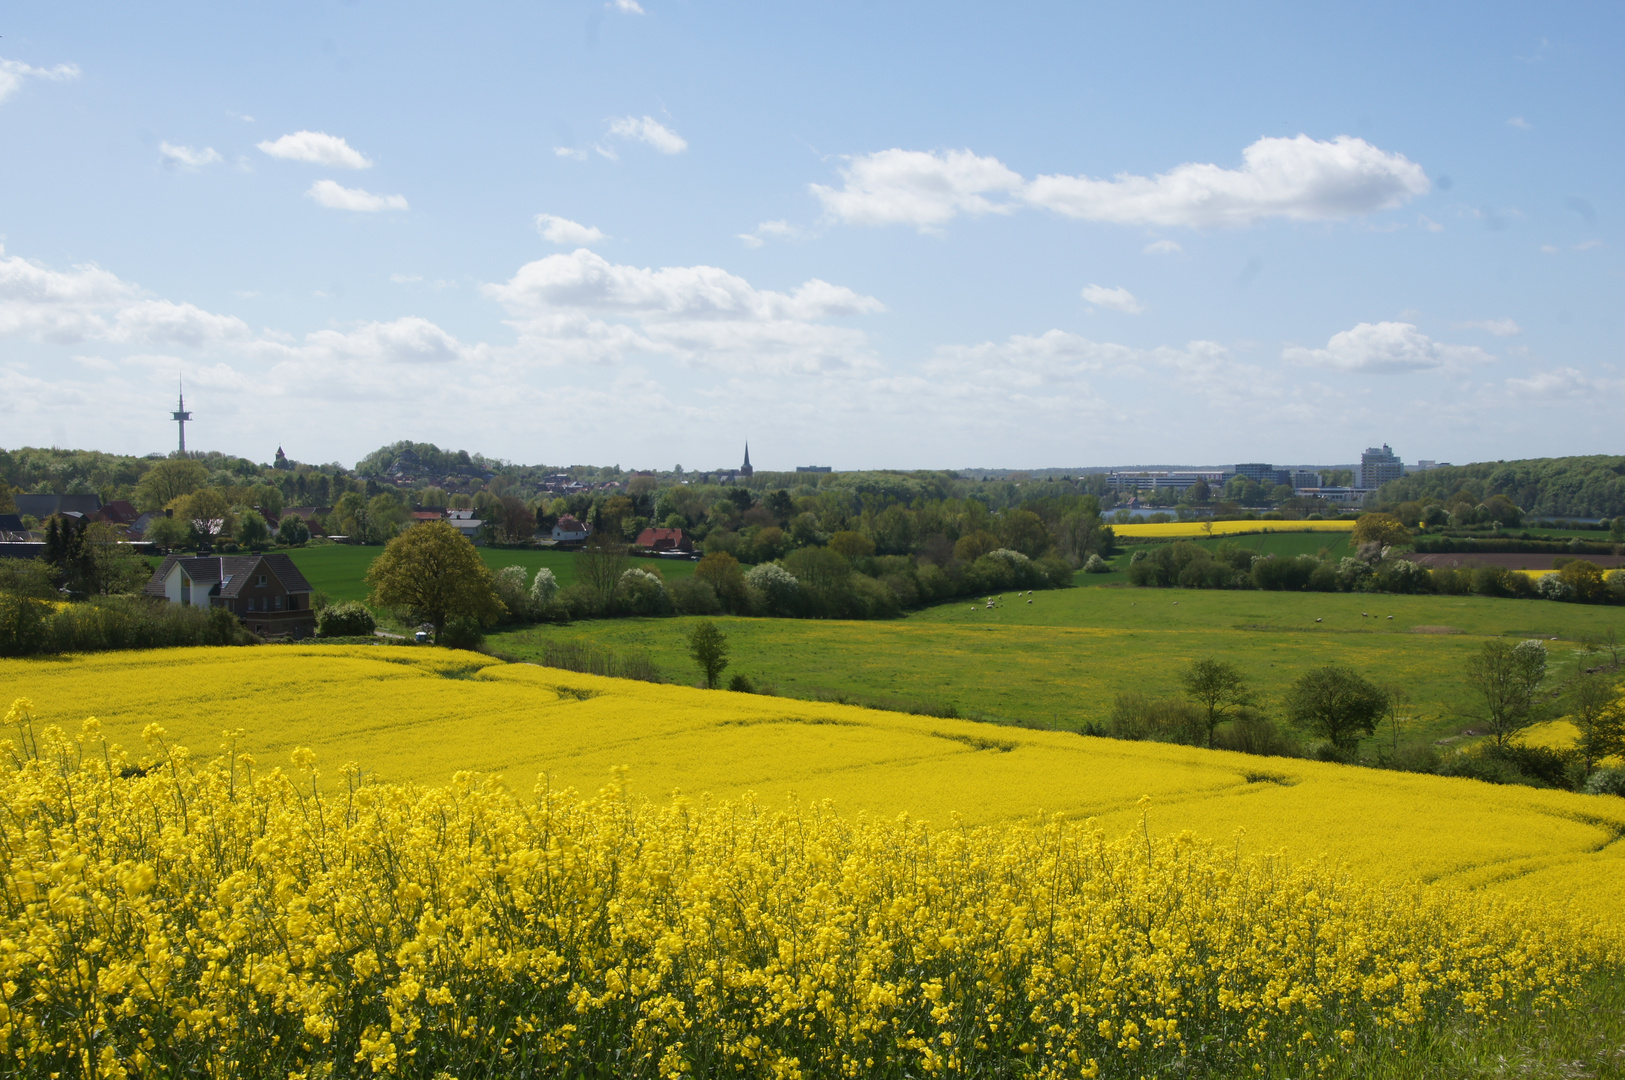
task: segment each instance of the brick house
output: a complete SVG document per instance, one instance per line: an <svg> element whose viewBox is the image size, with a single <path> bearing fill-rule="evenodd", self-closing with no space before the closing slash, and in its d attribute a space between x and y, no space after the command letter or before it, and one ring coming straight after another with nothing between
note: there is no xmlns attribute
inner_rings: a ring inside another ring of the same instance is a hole
<svg viewBox="0 0 1625 1080"><path fill-rule="evenodd" d="M646 528L640 532L635 542L636 547L657 552L676 552L693 553L693 543L680 529L668 528Z"/></svg>
<svg viewBox="0 0 1625 1080"><path fill-rule="evenodd" d="M311 607L311 586L286 554L231 556L189 556L173 554L166 557L145 588L146 596L184 605L217 606L231 611L253 633L268 637L307 637L315 632L315 614Z"/></svg>

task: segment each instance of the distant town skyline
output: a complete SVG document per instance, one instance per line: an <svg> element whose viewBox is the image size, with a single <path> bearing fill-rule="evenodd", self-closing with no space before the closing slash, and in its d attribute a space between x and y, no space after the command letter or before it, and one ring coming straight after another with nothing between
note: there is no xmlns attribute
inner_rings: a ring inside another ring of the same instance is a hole
<svg viewBox="0 0 1625 1080"><path fill-rule="evenodd" d="M176 377L186 378L187 443L260 460L279 443L300 459L350 461L403 437L515 460L734 463L744 436L776 467L1041 468L1048 462L1340 461L1377 438L1452 462L1619 451L1617 403L1625 395L1620 208L1623 12L1615 5L1478 5L1471 14L1408 5L1109 8L832 3L814 8L500 0L447 18L430 5L295 3L271 9L40 5L12 12L0 44L0 131L12 166L0 173L0 444L81 446L139 454L175 445L154 415L174 410Z"/></svg>

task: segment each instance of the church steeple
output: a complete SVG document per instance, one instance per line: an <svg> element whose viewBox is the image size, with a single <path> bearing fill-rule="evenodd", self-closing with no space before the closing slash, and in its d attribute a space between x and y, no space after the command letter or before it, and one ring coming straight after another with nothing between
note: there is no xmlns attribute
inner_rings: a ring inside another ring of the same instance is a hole
<svg viewBox="0 0 1625 1080"><path fill-rule="evenodd" d="M745 446L744 460L740 471L741 475L748 477L753 475L753 468L750 461L748 444L748 440Z"/></svg>

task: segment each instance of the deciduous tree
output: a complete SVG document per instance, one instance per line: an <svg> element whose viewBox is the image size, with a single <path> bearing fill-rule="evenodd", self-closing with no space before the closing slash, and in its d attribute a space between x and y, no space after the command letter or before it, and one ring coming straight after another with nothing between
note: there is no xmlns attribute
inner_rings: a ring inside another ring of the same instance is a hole
<svg viewBox="0 0 1625 1080"><path fill-rule="evenodd" d="M1399 519L1390 514L1378 513L1366 513L1359 517L1351 534L1351 542L1355 547L1368 543L1375 543L1383 546L1402 545L1410 542L1412 538L1411 533Z"/></svg>
<svg viewBox="0 0 1625 1080"><path fill-rule="evenodd" d="M377 606L404 610L433 624L437 643L449 619L467 616L488 624L502 615L503 608L493 588L493 576L476 549L453 525L439 520L414 527L391 540L370 567L365 578L373 590L369 602Z"/></svg>
<svg viewBox="0 0 1625 1080"><path fill-rule="evenodd" d="M136 487L135 500L137 507L144 511L157 510L168 506L176 499L196 491L207 483L209 475L207 468L200 462L188 459L169 459L155 463L141 479Z"/></svg>
<svg viewBox="0 0 1625 1080"><path fill-rule="evenodd" d="M702 620L695 625L689 636L689 651L703 674L707 688L715 688L721 672L727 667L729 649L726 637L714 623L708 620Z"/></svg>
<svg viewBox="0 0 1625 1080"><path fill-rule="evenodd" d="M1361 736L1372 734L1387 705L1387 694L1353 669L1337 664L1331 664L1308 671L1288 690L1287 701L1289 719L1296 725L1327 740L1340 750L1353 750Z"/></svg>
<svg viewBox="0 0 1625 1080"><path fill-rule="evenodd" d="M1208 748L1213 746L1215 727L1231 718L1232 712L1253 704L1253 698L1239 669L1227 662L1206 658L1195 661L1181 677L1185 693L1202 708Z"/></svg>
<svg viewBox="0 0 1625 1080"><path fill-rule="evenodd" d="M1569 718L1579 730L1578 747L1582 753L1587 777L1592 772L1598 760L1625 752L1625 693L1606 679L1594 674L1582 674L1571 682L1565 695L1565 703Z"/></svg>
<svg viewBox="0 0 1625 1080"><path fill-rule="evenodd" d="M617 532L601 528L591 534L577 557L580 580L593 591L601 607L607 606L615 588L629 564L628 546Z"/></svg>
<svg viewBox="0 0 1625 1080"><path fill-rule="evenodd" d="M1503 748L1511 737L1535 721L1535 695L1546 674L1547 656L1543 643L1531 640L1514 645L1500 640L1492 640L1484 643L1480 653L1468 662L1468 677L1470 685L1483 704L1477 715L1487 725L1499 748Z"/></svg>

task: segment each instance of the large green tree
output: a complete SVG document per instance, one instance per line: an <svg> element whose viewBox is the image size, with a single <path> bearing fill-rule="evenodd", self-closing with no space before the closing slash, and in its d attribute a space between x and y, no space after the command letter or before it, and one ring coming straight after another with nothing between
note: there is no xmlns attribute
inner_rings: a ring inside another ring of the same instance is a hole
<svg viewBox="0 0 1625 1080"><path fill-rule="evenodd" d="M202 463L194 460L177 458L158 462L151 467L136 485L135 504L143 511L162 509L178 498L192 493L205 485L209 478L208 468Z"/></svg>
<svg viewBox="0 0 1625 1080"><path fill-rule="evenodd" d="M1586 774L1590 775L1599 760L1625 751L1625 696L1608 680L1597 674L1586 673L1579 676L1571 682L1565 693L1565 705L1569 718L1579 730L1578 747L1583 755Z"/></svg>
<svg viewBox="0 0 1625 1080"><path fill-rule="evenodd" d="M384 607L404 610L433 624L437 643L449 619L468 616L488 624L500 617L504 609L494 590L493 576L470 541L448 522L438 521L417 525L391 540L368 570L366 578L372 589L370 603Z"/></svg>
<svg viewBox="0 0 1625 1080"><path fill-rule="evenodd" d="M1196 660L1180 678L1186 694L1202 709L1208 748L1213 747L1215 728L1232 717L1235 711L1252 704L1253 698L1241 673L1235 666L1223 661L1207 658Z"/></svg>
<svg viewBox="0 0 1625 1080"><path fill-rule="evenodd" d="M1287 696L1288 717L1295 725L1327 740L1340 750L1349 751L1356 747L1361 736L1372 734L1387 705L1387 693L1347 666L1332 664L1307 671L1290 689Z"/></svg>

